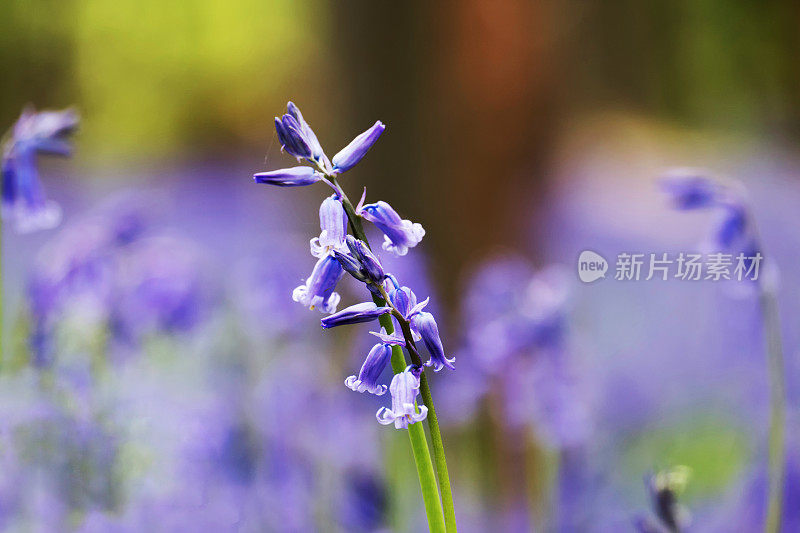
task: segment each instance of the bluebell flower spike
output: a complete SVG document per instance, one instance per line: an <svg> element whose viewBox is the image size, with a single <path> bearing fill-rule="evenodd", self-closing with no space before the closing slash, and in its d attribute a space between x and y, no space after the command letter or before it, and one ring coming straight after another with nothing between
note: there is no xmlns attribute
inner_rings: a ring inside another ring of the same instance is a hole
<svg viewBox="0 0 800 533"><path fill-rule="evenodd" d="M258 183L284 187L294 187L311 185L318 182L322 179L321 175L311 167L305 166L296 166L298 167L287 168L254 174L254 181Z"/></svg>
<svg viewBox="0 0 800 533"><path fill-rule="evenodd" d="M376 414L377 421L384 426L394 423L396 429L406 429L411 424L422 421L427 417L428 409L425 405L415 406L416 398L419 393L421 368L412 365L407 367L403 372L394 375L389 387L391 395L391 410L384 407L380 408Z"/></svg>
<svg viewBox="0 0 800 533"><path fill-rule="evenodd" d="M370 322L377 319L384 314L391 312L391 308L386 306L378 306L372 302L363 302L349 307L323 318L321 322L323 328L330 328L342 325Z"/></svg>

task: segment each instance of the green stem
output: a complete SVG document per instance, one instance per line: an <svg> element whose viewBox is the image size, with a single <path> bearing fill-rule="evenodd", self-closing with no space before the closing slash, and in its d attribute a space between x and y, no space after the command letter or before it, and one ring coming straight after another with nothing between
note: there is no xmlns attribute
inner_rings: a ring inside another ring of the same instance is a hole
<svg viewBox="0 0 800 533"><path fill-rule="evenodd" d="M449 506L449 513L446 506L444 517L442 513L442 507L427 440L422 424L412 424L407 428L419 478L430 532L455 532L455 519L449 481L442 442L430 391L424 371L421 375L421 391L424 403L428 408L428 421L434 447L439 483L444 491L445 487ZM358 239L369 245L361 220L347 196L341 192L342 203L349 220L352 233ZM406 369L406 361L401 347L392 346L391 366L395 374L402 372ZM395 331L390 315L382 315L379 321L389 335ZM373 301L380 306L387 304L385 299L373 294ZM331 181L338 190L342 191L334 177Z"/></svg>
<svg viewBox="0 0 800 533"><path fill-rule="evenodd" d="M443 442L436 412L426 374L422 372L420 383L420 393L424 403L428 408L427 420L430 432L442 500L442 504L448 533L457 531L452 493ZM409 353L413 360L414 364L422 365L416 348L409 322L401 316L398 320L404 336Z"/></svg>
<svg viewBox="0 0 800 533"><path fill-rule="evenodd" d="M424 371L421 376L421 381L420 392L424 403L428 408L427 420L430 432L436 467L438 480L440 485L446 530L449 533L453 533L457 531L455 513L451 487L442 438L434 405L429 385Z"/></svg>
<svg viewBox="0 0 800 533"><path fill-rule="evenodd" d="M786 410L785 373L777 299L771 285L765 287L762 283L760 298L761 310L764 322L764 331L766 341L770 389L769 467L769 486L768 507L765 528L766 533L778 533L781 528L783 496L785 473L785 428Z"/></svg>
<svg viewBox="0 0 800 533"><path fill-rule="evenodd" d="M408 432L422 492L430 532L445 532L446 528L439 497L439 493L424 428L422 424L415 423L408 426ZM406 361L401 348L393 345L392 350L391 366L395 374L402 372L406 369ZM428 415L430 417L430 406Z"/></svg>

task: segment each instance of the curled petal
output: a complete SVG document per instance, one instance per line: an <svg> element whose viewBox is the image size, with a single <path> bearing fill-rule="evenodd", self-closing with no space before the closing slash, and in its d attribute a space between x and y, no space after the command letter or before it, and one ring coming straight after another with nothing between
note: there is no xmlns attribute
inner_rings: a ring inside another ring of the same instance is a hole
<svg viewBox="0 0 800 533"><path fill-rule="evenodd" d="M381 407L376 413L376 417L378 422L383 425L388 425L393 423L398 417L389 409L385 407Z"/></svg>
<svg viewBox="0 0 800 533"><path fill-rule="evenodd" d="M419 313L427 306L431 298L429 297L417 304L412 307L409 312L407 318L411 319L410 318Z"/></svg>
<svg viewBox="0 0 800 533"><path fill-rule="evenodd" d="M344 148L333 157L332 161L335 172L343 172L351 168L360 161L371 147L385 130L385 126L381 121L377 121L371 128L359 135Z"/></svg>
<svg viewBox="0 0 800 533"><path fill-rule="evenodd" d="M254 179L256 183L266 184L285 187L307 186L315 183L321 180L321 176L310 167L306 166L299 166L254 174Z"/></svg>
<svg viewBox="0 0 800 533"><path fill-rule="evenodd" d="M353 391L362 393L366 391L379 396L383 395L387 390L387 386L382 384L370 385L359 379L354 375L352 375L345 379L345 385Z"/></svg>
<svg viewBox="0 0 800 533"><path fill-rule="evenodd" d="M402 338L395 335L388 335L383 327L380 332L369 332L370 334L375 336L379 338L384 344L392 345L405 346L406 344L405 339Z"/></svg>

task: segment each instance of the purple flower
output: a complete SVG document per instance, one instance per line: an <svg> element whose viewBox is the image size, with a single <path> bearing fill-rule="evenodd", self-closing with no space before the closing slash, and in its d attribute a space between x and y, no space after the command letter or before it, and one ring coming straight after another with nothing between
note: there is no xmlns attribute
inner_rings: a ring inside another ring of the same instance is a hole
<svg viewBox="0 0 800 533"><path fill-rule="evenodd" d="M745 237L748 231L748 217L746 209L741 203L735 202L725 202L720 205L721 209L721 215L716 230L715 240L721 248L726 249L731 248L736 242Z"/></svg>
<svg viewBox="0 0 800 533"><path fill-rule="evenodd" d="M254 174L254 179L256 183L266 184L284 187L288 187L305 186L313 184L321 180L321 175L311 167L307 166L296 166L298 167L287 168Z"/></svg>
<svg viewBox="0 0 800 533"><path fill-rule="evenodd" d="M323 313L334 313L340 300L340 295L334 291L336 285L343 274L343 270L336 258L331 255L326 255L318 260L311 274L303 284L294 289L292 296L293 300L302 304L312 310L317 307Z"/></svg>
<svg viewBox="0 0 800 533"><path fill-rule="evenodd" d="M311 254L316 257L320 258L327 255L331 255L336 251L340 251L344 249L345 245L345 237L347 234L347 217L341 202L334 194L324 200L320 207L319 214L321 231L320 236L311 240L310 243Z"/></svg>
<svg viewBox="0 0 800 533"><path fill-rule="evenodd" d="M334 156L332 161L335 172L343 172L348 170L357 164L385 130L385 126L381 121L377 121L372 127L358 136Z"/></svg>
<svg viewBox="0 0 800 533"><path fill-rule="evenodd" d="M353 276L358 279L362 279L371 283L380 283L385 279L386 275L380 262L364 242L349 235L346 238L346 243L355 261L360 267L359 272L361 276Z"/></svg>
<svg viewBox="0 0 800 533"><path fill-rule="evenodd" d="M368 322L376 319L382 315L391 311L390 307L378 307L374 302L366 302L353 305L343 310L323 318L321 321L323 328L330 328L342 325Z"/></svg>
<svg viewBox="0 0 800 533"><path fill-rule="evenodd" d="M372 204L363 205L364 195L356 210L357 214L370 221L384 233L383 249L400 256L407 254L409 248L415 247L422 239L425 234L424 228L418 223L413 223L409 220L403 220L389 204L383 201Z"/></svg>
<svg viewBox="0 0 800 533"><path fill-rule="evenodd" d="M448 359L445 355L437 324L432 314L427 312L419 312L412 316L411 322L414 329L420 336L430 355L430 359L425 364L425 366L433 366L435 372L442 370L445 366L451 369L454 369L453 363L455 358Z"/></svg>
<svg viewBox="0 0 800 533"><path fill-rule="evenodd" d="M381 407L375 415L380 424L387 425L394 422L396 429L405 429L410 424L422 421L426 418L428 410L424 405L419 406L419 410L415 407L416 398L419 393L421 368L410 365L402 372L394 375L389 388L392 399L392 408Z"/></svg>
<svg viewBox="0 0 800 533"><path fill-rule="evenodd" d="M670 171L662 178L661 184L663 189L670 197L676 208L683 210L689 210L709 207L714 205L718 202L722 189L717 183L705 176L703 171L692 169L677 168Z"/></svg>
<svg viewBox="0 0 800 533"><path fill-rule="evenodd" d="M112 318L117 334L123 337L145 338L146 334L168 332L189 332L201 323L211 309L212 297L204 271L203 250L197 247L190 241L175 237L159 236L139 240L131 244L118 259L117 284Z"/></svg>
<svg viewBox="0 0 800 533"><path fill-rule="evenodd" d="M385 343L379 343L374 345L368 354L361 368L358 376L352 375L345 379L345 385L352 390L358 392L362 392L367 391L376 395L382 395L386 392L387 386L378 383L379 378L386 367L391 357L391 344Z"/></svg>
<svg viewBox="0 0 800 533"><path fill-rule="evenodd" d="M289 114L285 114L281 117L275 117L275 125L277 134L283 150L297 158L299 162L300 159L312 159L312 151L307 138L296 118Z"/></svg>
<svg viewBox="0 0 800 533"><path fill-rule="evenodd" d="M389 293L389 298L392 304L403 316L407 320L411 321L414 316L422 311L428 304L430 299L428 298L418 304L416 294L408 287L394 287Z"/></svg>
<svg viewBox="0 0 800 533"><path fill-rule="evenodd" d="M676 208L683 210L714 208L720 212L714 231L713 247L725 250L749 248L758 248L754 229L749 216L743 192L733 187L724 186L694 171L680 169L669 172L662 182L664 189L671 198Z"/></svg>
<svg viewBox="0 0 800 533"><path fill-rule="evenodd" d="M73 110L36 112L31 108L26 108L14 126L10 138L2 148L2 202L3 214L14 220L17 231L23 233L55 227L60 222L61 212L58 205L46 199L36 165L36 154L41 153L66 157L71 154L71 147L65 138L76 129L78 124L78 114Z"/></svg>
<svg viewBox="0 0 800 533"><path fill-rule="evenodd" d="M315 134L303 117L299 109L291 100L287 105L287 110L292 117L297 121L305 141L309 147L313 159L323 163L324 168L329 169L330 164Z"/></svg>

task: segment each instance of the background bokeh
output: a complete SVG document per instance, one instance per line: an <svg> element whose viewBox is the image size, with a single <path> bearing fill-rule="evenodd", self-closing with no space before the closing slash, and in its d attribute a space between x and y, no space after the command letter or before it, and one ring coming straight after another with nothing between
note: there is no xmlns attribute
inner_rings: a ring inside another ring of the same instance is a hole
<svg viewBox="0 0 800 533"><path fill-rule="evenodd" d="M674 212L655 184L660 173L673 166L701 167L745 184L770 259L778 270L790 396L786 531L799 526L800 462L797 431L800 262L800 160L796 143L800 129L800 6L790 1L683 0L671 2L597 1L389 3L237 0L180 3L85 0L5 0L0 7L0 124L10 127L28 102L39 108L77 107L83 117L73 160L41 161L45 188L65 209L62 228L26 236L3 230L3 350L0 515L4 529L185 530L202 523L212 530L415 529L424 523L412 467L385 462L386 452L407 453L405 441L372 419L385 398L357 397L341 385L369 348L365 327L323 335L315 316L290 300L291 289L308 275L307 240L317 234L320 189L280 190L252 184L252 173L287 166L271 123L290 99L298 104L330 155L379 118L388 131L342 183L352 198L366 185L371 199L383 199L428 231L422 244L401 260L381 257L422 296L432 296L447 350L458 357L457 371L434 377L462 529L479 532L495 522L504 530L622 531L649 508L643 477L652 470L687 464L694 472L682 497L697 531L754 531L763 518L768 394L761 325L755 298L712 283L577 281L574 264L581 250L592 249L611 259L620 251L671 252L695 250L708 234L712 217ZM533 306L558 324L558 343L534 341L502 354L504 316ZM342 292L346 303L362 297L355 283ZM87 283L64 280L88 264ZM515 303L491 315L497 301ZM37 323L38 309L56 310Z"/></svg>

